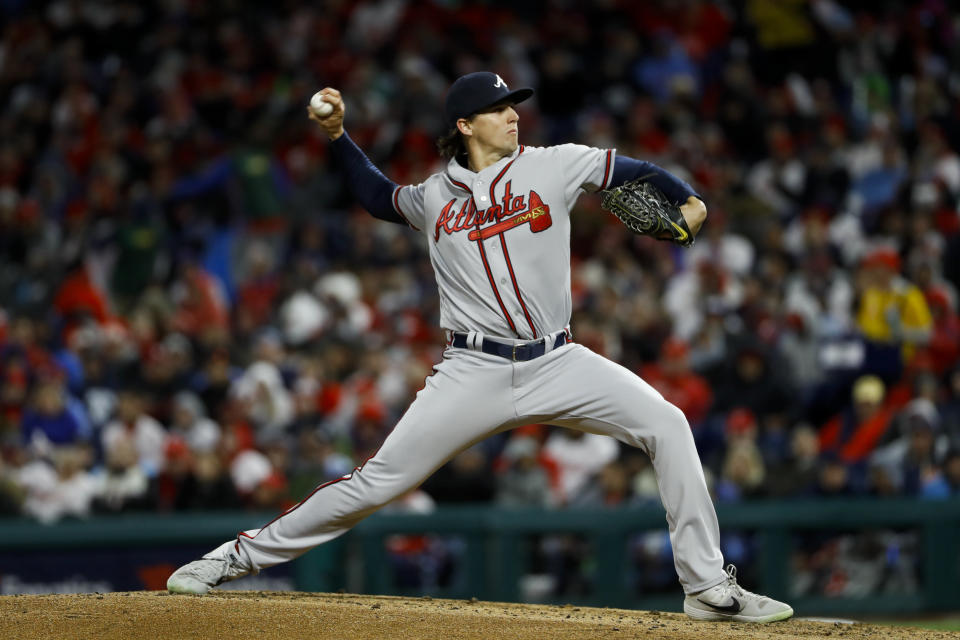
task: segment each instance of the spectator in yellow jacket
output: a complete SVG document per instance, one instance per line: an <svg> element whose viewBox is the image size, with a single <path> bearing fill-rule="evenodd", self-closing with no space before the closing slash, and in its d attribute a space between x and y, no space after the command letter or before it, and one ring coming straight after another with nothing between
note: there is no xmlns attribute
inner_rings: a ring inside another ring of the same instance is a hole
<svg viewBox="0 0 960 640"><path fill-rule="evenodd" d="M879 248L867 254L862 261L858 275L859 303L856 314L857 325L866 339L878 343L902 345L901 354L905 363L909 361L918 347L923 347L930 339L933 325L931 313L921 290L900 274L901 261L896 251L886 248Z"/></svg>

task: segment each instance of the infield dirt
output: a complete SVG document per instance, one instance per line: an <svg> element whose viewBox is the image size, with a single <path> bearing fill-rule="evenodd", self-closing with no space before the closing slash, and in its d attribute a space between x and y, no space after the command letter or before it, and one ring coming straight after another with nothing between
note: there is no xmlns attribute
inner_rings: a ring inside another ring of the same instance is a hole
<svg viewBox="0 0 960 640"><path fill-rule="evenodd" d="M960 638L959 633L868 625L850 625L794 620L766 625L693 622L681 614L567 606L549 606L339 594L215 591L205 596L173 596L163 592L138 592L67 595L17 595L0 597L0 639L46 638L147 640L200 638L207 640L226 638L285 640L304 638L401 640L414 639L521 639L540 640L648 638L712 640L747 639L828 638L832 640L870 638L938 639Z"/></svg>

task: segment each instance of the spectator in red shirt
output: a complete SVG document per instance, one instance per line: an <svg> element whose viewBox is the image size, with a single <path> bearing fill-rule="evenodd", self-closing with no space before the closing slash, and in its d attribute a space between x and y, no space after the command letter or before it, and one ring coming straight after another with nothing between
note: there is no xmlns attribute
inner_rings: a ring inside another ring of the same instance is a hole
<svg viewBox="0 0 960 640"><path fill-rule="evenodd" d="M853 404L851 408L832 419L820 428L820 445L823 452L835 453L840 461L848 464L864 462L885 435L887 431L893 415L892 409L884 404L885 390L883 382L877 376L867 375L860 378L855 382L852 394Z"/></svg>
<svg viewBox="0 0 960 640"><path fill-rule="evenodd" d="M643 367L639 373L643 379L660 392L666 400L681 409L694 429L704 420L713 400L713 393L706 379L691 370L689 362L689 348L686 342L672 337L663 344L658 362Z"/></svg>
<svg viewBox="0 0 960 640"><path fill-rule="evenodd" d="M239 290L236 310L238 321L242 331L249 333L264 326L271 318L280 289L280 280L274 268L274 257L269 246L261 242L254 242L248 248L246 257L247 275Z"/></svg>
<svg viewBox="0 0 960 640"><path fill-rule="evenodd" d="M66 321L63 335L64 341L68 344L71 334L87 320L91 319L100 325L105 324L110 318L109 308L106 296L91 279L86 263L80 262L74 266L56 293L54 300L54 307Z"/></svg>
<svg viewBox="0 0 960 640"><path fill-rule="evenodd" d="M16 441L20 437L17 432L28 398L28 371L24 362L19 358L9 358L0 369L0 442ZM5 434L10 433L10 438Z"/></svg>
<svg viewBox="0 0 960 640"><path fill-rule="evenodd" d="M940 288L933 288L924 293L933 318L933 330L931 338L926 350L931 359L933 368L937 375L942 375L960 360L960 319L947 292Z"/></svg>
<svg viewBox="0 0 960 640"><path fill-rule="evenodd" d="M198 263L191 260L184 265L181 277L175 285L172 294L177 307L173 319L173 328L193 338L203 336L208 332L227 327L229 318L226 297L221 283Z"/></svg>

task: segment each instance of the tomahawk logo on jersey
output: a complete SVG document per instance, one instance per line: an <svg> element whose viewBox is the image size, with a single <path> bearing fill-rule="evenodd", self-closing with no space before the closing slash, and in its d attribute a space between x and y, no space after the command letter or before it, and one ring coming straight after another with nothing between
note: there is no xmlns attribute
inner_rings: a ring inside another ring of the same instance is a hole
<svg viewBox="0 0 960 640"><path fill-rule="evenodd" d="M434 241L439 242L441 230L448 235L470 229L468 239L474 241L488 238L526 223L530 223L530 231L539 232L551 227L552 223L549 212L549 206L545 205L537 193L531 190L528 198L521 196L513 196L508 181L501 204L478 210L473 197L462 202L459 211L455 209L458 199L451 199L444 208L437 220Z"/></svg>

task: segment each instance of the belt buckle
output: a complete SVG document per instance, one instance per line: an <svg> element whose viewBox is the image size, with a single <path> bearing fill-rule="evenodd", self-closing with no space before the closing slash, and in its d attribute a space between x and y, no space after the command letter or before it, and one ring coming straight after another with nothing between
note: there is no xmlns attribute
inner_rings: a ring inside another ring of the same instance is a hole
<svg viewBox="0 0 960 640"><path fill-rule="evenodd" d="M513 361L525 361L530 359L530 349L532 348L530 343L521 343L512 345L512 357ZM518 348L520 352L520 358L518 358Z"/></svg>
<svg viewBox="0 0 960 640"><path fill-rule="evenodd" d="M517 360L517 344L513 344L512 347L512 361L516 362Z"/></svg>
<svg viewBox="0 0 960 640"><path fill-rule="evenodd" d="M525 342L512 345L512 357L513 361L519 361L517 355L518 349L520 349L521 357L525 357L522 361L533 359L534 348L545 341L541 339L533 342Z"/></svg>

